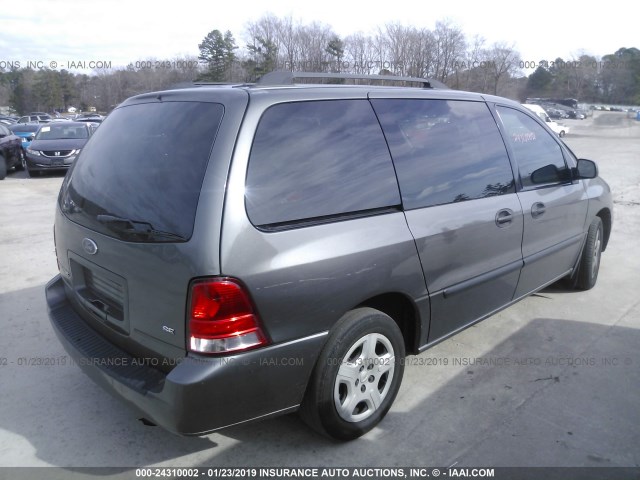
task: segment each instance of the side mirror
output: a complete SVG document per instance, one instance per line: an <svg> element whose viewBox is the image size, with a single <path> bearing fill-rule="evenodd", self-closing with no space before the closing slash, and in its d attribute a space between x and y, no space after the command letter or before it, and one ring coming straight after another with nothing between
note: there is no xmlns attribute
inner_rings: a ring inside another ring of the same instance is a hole
<svg viewBox="0 0 640 480"><path fill-rule="evenodd" d="M574 170L574 175L573 175L575 179L590 179L598 177L598 169L596 163L590 160L584 159L578 159L577 166Z"/></svg>
<svg viewBox="0 0 640 480"><path fill-rule="evenodd" d="M550 164L543 167L539 168L532 172L531 177L532 183L537 184L553 183L559 181L559 176L557 166Z"/></svg>
<svg viewBox="0 0 640 480"><path fill-rule="evenodd" d="M537 169L531 173L531 182L534 184L541 184L556 183L562 181L567 181L569 175L568 169L564 168L558 169L556 165L550 164Z"/></svg>

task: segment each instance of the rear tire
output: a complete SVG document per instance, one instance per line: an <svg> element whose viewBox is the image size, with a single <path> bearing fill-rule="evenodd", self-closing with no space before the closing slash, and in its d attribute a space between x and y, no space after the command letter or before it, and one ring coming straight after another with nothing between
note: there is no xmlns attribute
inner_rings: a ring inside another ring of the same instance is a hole
<svg viewBox="0 0 640 480"><path fill-rule="evenodd" d="M586 243L581 257L576 285L578 289L584 290L588 290L594 287L596 283L598 275L602 249L603 239L603 225L600 218L596 217L589 226Z"/></svg>
<svg viewBox="0 0 640 480"><path fill-rule="evenodd" d="M4 180L6 178L7 172L7 165L6 161L4 157L0 155L0 180Z"/></svg>
<svg viewBox="0 0 640 480"><path fill-rule="evenodd" d="M396 323L386 314L371 308L358 308L347 313L335 326L318 358L300 410L300 415L307 424L320 433L341 440L351 440L359 437L375 427L387 413L396 397L402 380L405 354L404 339Z"/></svg>

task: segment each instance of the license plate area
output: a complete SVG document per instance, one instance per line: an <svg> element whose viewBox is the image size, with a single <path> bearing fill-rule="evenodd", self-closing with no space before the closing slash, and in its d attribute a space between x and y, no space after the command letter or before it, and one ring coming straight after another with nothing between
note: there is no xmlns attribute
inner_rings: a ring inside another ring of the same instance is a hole
<svg viewBox="0 0 640 480"><path fill-rule="evenodd" d="M72 287L77 300L91 316L121 333L129 334L129 321L127 312L128 300L128 291L126 279L69 251L69 263L71 271Z"/></svg>

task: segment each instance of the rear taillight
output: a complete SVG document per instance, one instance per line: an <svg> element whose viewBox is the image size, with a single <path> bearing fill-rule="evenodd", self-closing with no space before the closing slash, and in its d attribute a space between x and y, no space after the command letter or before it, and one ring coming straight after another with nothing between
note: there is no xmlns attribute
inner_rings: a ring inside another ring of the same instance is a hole
<svg viewBox="0 0 640 480"><path fill-rule="evenodd" d="M235 280L230 278L211 279L199 280L191 284L190 301L188 312L189 342L190 351L201 353L228 353L266 345L268 341L260 327L258 318L248 294L243 286Z"/></svg>

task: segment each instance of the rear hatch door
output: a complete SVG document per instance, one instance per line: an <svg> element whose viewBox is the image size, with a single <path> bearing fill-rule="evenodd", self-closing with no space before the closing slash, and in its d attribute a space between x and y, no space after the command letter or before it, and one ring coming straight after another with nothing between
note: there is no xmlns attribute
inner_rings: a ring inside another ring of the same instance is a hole
<svg viewBox="0 0 640 480"><path fill-rule="evenodd" d="M136 97L115 110L99 128L86 145L80 157L64 181L60 195L55 229L57 254L68 297L88 323L131 354L149 358L151 362L185 356L185 314L189 283L193 278L219 274L219 235L225 184L234 138L247 102L247 93L240 91L217 96L194 90L194 94L181 91Z"/></svg>

